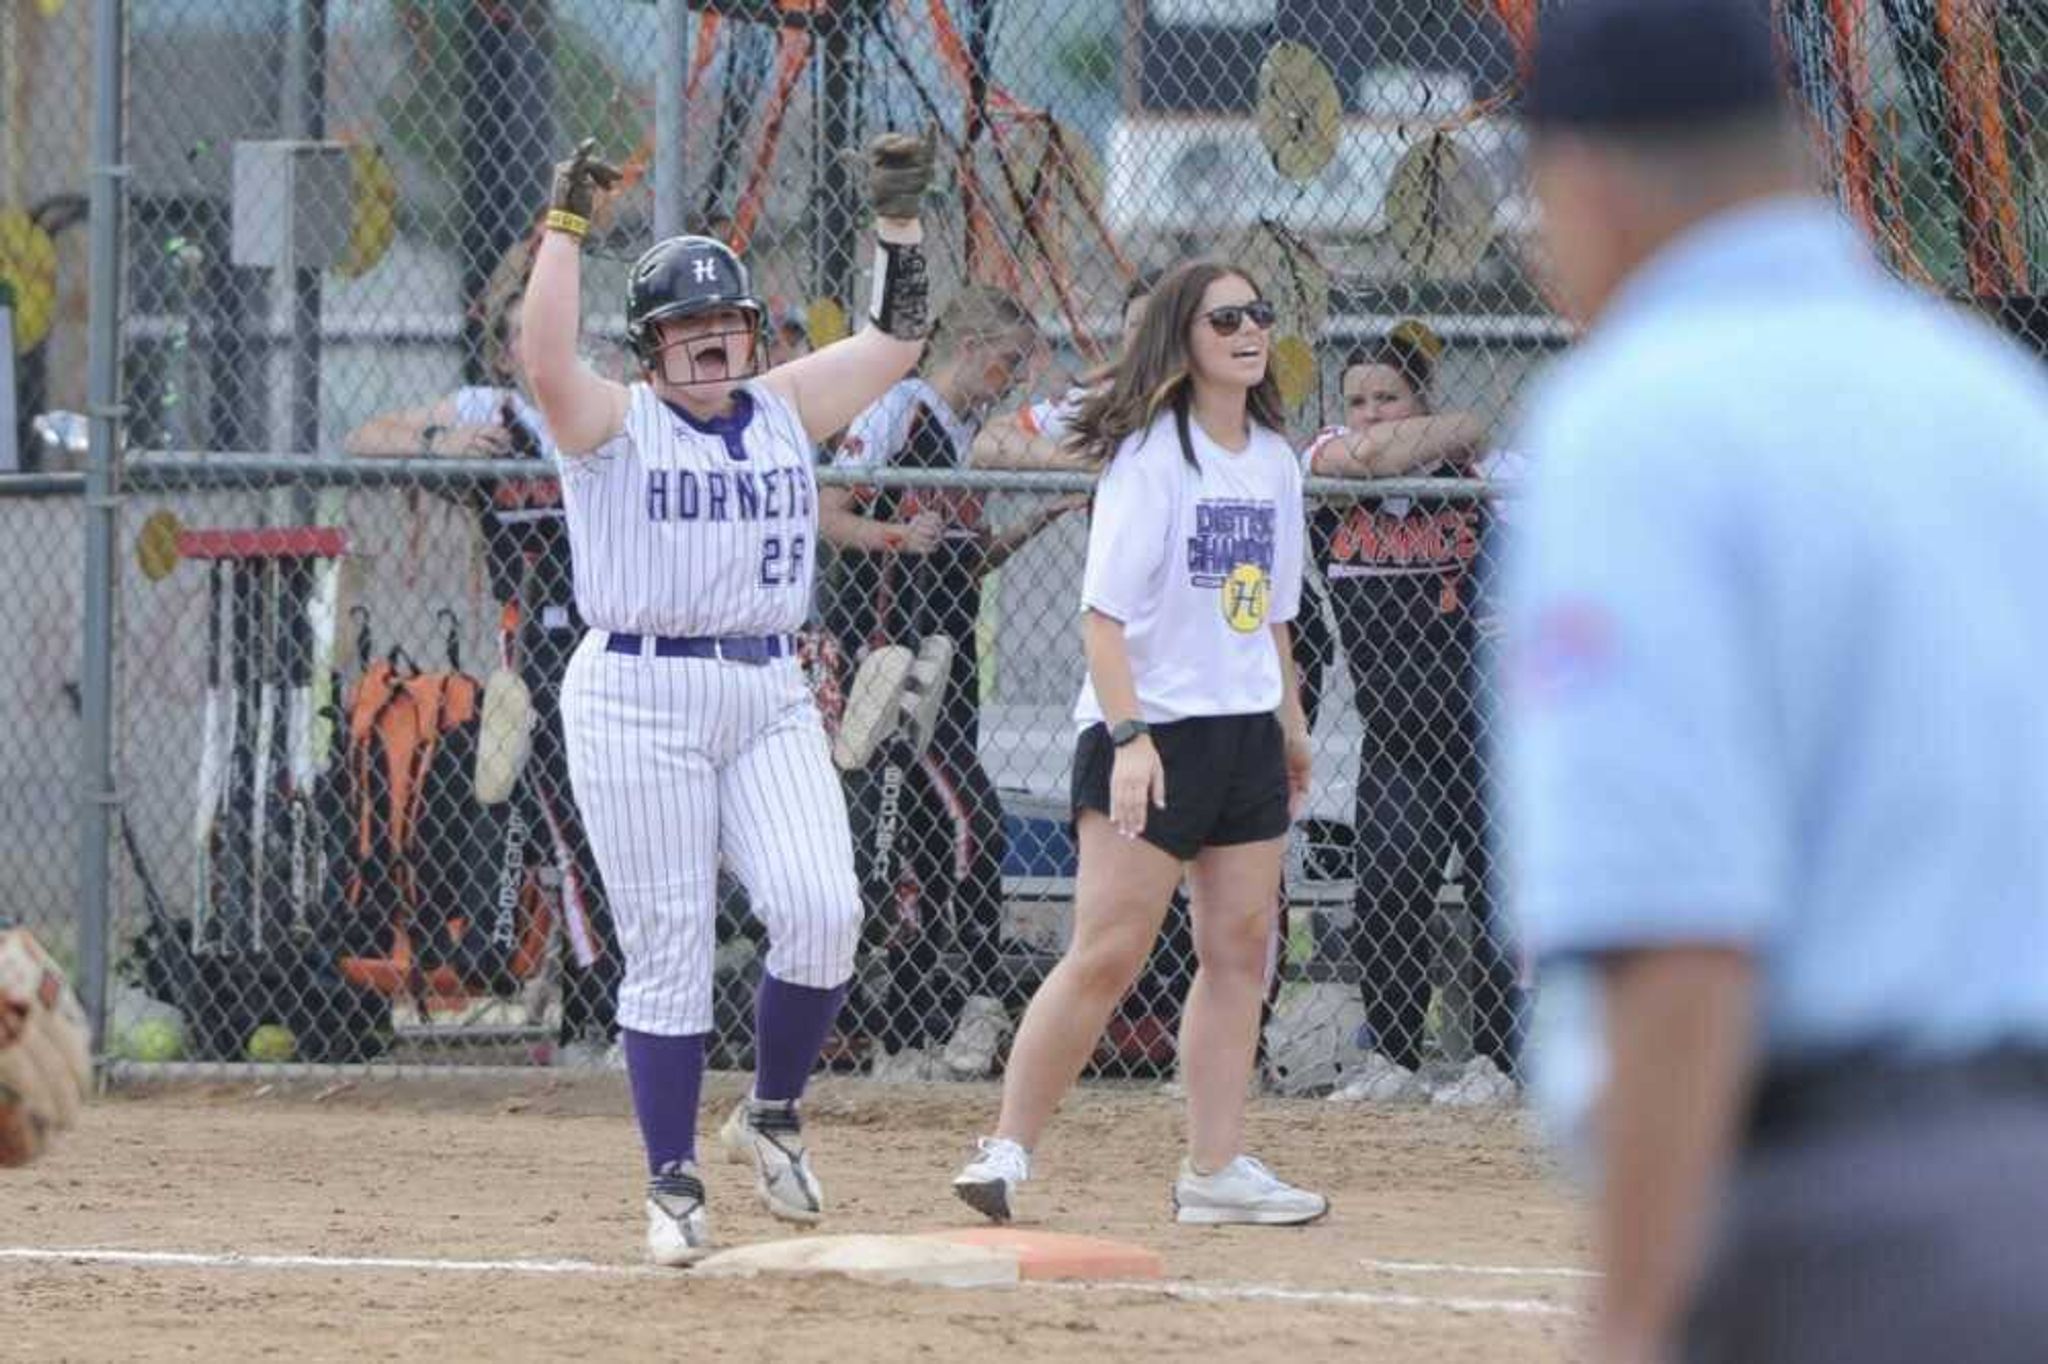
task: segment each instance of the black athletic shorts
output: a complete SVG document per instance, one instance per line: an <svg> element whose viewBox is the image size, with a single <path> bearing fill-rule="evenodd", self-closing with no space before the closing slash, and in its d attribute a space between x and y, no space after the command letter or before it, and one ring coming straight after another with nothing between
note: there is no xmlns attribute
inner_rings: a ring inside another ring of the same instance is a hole
<svg viewBox="0 0 2048 1364"><path fill-rule="evenodd" d="M1149 734L1161 757L1165 775L1166 807L1150 807L1141 837L1183 861L1191 860L1201 848L1258 842L1285 836L1291 823L1283 735L1277 716L1269 713L1190 718L1154 726ZM1076 821L1084 810L1110 812L1110 778L1116 750L1104 725L1098 723L1081 732L1076 748L1070 798Z"/></svg>

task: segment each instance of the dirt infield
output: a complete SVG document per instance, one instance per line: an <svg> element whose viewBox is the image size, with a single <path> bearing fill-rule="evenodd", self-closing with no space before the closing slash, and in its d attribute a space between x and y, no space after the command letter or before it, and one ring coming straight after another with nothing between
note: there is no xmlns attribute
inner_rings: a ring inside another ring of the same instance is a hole
<svg viewBox="0 0 2048 1364"><path fill-rule="evenodd" d="M637 1148L619 1076L499 1075L473 1080L247 1083L116 1092L42 1165L0 1177L0 1359L748 1358L754 1360L1236 1359L1529 1360L1563 1358L1572 1339L1584 1254L1575 1212L1538 1168L1514 1117L1265 1100L1253 1111L1253 1146L1281 1171L1326 1189L1336 1206L1327 1222L1301 1230L1179 1228L1167 1218L1167 1183L1178 1157L1178 1105L1154 1092L1090 1088L1073 1101L1045 1145L1022 1214L1029 1224L1140 1241L1165 1255L1166 1285L969 1292L886 1288L835 1281L721 1283L640 1270ZM906 1231L967 1224L945 1183L995 1103L991 1087L882 1088L828 1079L813 1090L811 1129L835 1231ZM785 1235L755 1204L739 1167L709 1164L715 1230L725 1245ZM714 1076L702 1116L707 1143L740 1081ZM60 1256L85 1248L143 1255Z"/></svg>

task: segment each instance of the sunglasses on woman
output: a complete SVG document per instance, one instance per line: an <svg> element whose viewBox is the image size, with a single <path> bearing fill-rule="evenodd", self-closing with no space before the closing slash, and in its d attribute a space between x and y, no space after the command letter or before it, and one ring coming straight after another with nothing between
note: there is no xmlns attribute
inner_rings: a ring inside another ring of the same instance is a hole
<svg viewBox="0 0 2048 1364"><path fill-rule="evenodd" d="M1257 300L1244 305L1228 305L1210 310L1204 316L1216 333L1222 336L1231 336L1247 321L1260 330L1269 331L1276 323L1277 313L1273 305L1263 300Z"/></svg>

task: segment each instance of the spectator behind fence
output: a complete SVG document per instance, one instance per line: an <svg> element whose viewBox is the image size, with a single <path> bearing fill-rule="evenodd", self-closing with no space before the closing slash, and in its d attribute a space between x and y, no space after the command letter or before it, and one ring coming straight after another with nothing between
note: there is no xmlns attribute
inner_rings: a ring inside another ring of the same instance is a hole
<svg viewBox="0 0 2048 1364"><path fill-rule="evenodd" d="M896 902L869 906L870 915L904 916L889 932L889 971L874 1073L891 1080L985 1077L1010 1030L1000 952L1005 841L1001 800L979 757L979 658L976 634L982 579L1076 502L1055 499L999 534L985 524L981 494L960 489L864 492L832 487L821 492L821 532L828 542L849 552L830 610L833 630L849 655L884 643L916 648L935 639L950 656L936 725L909 785L906 803L934 796L950 827L943 833L908 821L896 847L906 849L922 893L914 911ZM960 468L988 409L1008 394L1034 357L1041 343L1033 318L1010 295L981 285L964 290L939 317L923 375L900 382L851 424L834 460L840 469ZM950 899L955 945L964 957L965 981L945 979L930 916L941 899ZM880 718L851 703L841 733L853 751L868 752L871 744L846 730Z"/></svg>
<svg viewBox="0 0 2048 1364"><path fill-rule="evenodd" d="M1475 568L1488 509L1479 502L1405 496L1367 499L1317 510L1310 544L1330 590L1341 645L1348 659L1363 729L1356 802L1356 943L1372 1048L1332 1097L1388 1102L1423 1096L1419 1071L1431 988L1431 919L1448 860L1458 858L1473 930L1474 1042L1478 1052L1457 1080L1434 1094L1440 1102L1483 1103L1512 1098L1520 991L1496 925L1473 667ZM1432 393L1442 342L1428 327L1410 320L1346 357L1341 380L1346 425L1322 432L1302 455L1310 473L1331 477L1469 476L1489 471L1486 423L1467 413L1433 411Z"/></svg>
<svg viewBox="0 0 2048 1364"><path fill-rule="evenodd" d="M534 713L530 752L514 798L527 804L525 825L537 842L542 828L563 876L562 896L568 951L563 954L562 1060L582 1064L607 1059L616 1040L616 995L620 961L602 884L570 790L560 717L560 680L584 628L574 608L570 552L557 481L550 475L471 484L491 596L499 604L501 660L526 683ZM552 469L556 445L524 388L515 359L520 325L517 303L529 254L522 246L502 263L486 290L484 366L492 384L464 387L432 404L374 416L346 436L343 448L349 456L531 459Z"/></svg>
<svg viewBox="0 0 2048 1364"><path fill-rule="evenodd" d="M1058 398L1042 398L987 423L975 437L968 460L976 468L1019 470L1079 470L1085 467L1081 457L1067 447L1072 422L1091 389L1088 383L1075 384ZM1149 299L1159 280L1158 272L1141 272L1125 288L1118 351L1127 347L1142 322Z"/></svg>

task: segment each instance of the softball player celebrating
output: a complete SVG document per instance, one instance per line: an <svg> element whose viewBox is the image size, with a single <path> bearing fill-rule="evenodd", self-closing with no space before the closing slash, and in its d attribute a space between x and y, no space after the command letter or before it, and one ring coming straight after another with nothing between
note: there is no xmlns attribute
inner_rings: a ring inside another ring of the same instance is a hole
<svg viewBox="0 0 2048 1364"><path fill-rule="evenodd" d="M589 628L564 678L563 715L573 788L614 905L625 965L617 1015L649 1170L647 1250L657 1264L687 1264L710 1245L694 1133L712 998L716 874L722 858L742 879L771 939L757 1007L755 1087L721 1132L729 1150L754 1164L759 1194L776 1217L812 1224L824 1206L801 1136L797 1102L851 977L861 911L843 797L790 637L810 613L817 515L812 449L911 370L921 353L929 308L917 208L931 176L931 143L885 133L869 147L869 186L879 237L868 326L852 337L763 374L765 311L739 258L719 241L687 236L660 241L632 267L626 296L627 331L644 377L629 386L602 379L579 359L579 247L596 200L618 180L585 142L556 172L552 205L523 306L522 357L532 392L558 442L579 612Z"/></svg>
<svg viewBox="0 0 2048 1364"><path fill-rule="evenodd" d="M1294 1224L1323 1216L1328 1200L1288 1185L1242 1151L1243 1125L1291 809L1308 789L1309 746L1292 671L1289 626L1300 602L1305 524L1300 469L1282 431L1281 405L1268 362L1273 311L1247 276L1225 265L1196 261L1167 275L1110 382L1086 397L1073 425L1076 450L1105 466L1095 502L1081 599L1088 677L1079 701L1072 795L1080 847L1072 943L1027 1010L1009 1061L998 1130L953 1182L959 1197L997 1222L1010 1219L1015 1186L1028 1178L1030 1151L1144 962L1189 863L1198 968L1184 1013L1179 1046L1189 1106L1190 1148L1172 1192L1180 1222Z"/></svg>

